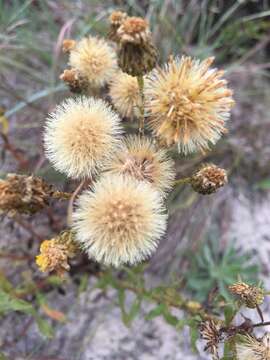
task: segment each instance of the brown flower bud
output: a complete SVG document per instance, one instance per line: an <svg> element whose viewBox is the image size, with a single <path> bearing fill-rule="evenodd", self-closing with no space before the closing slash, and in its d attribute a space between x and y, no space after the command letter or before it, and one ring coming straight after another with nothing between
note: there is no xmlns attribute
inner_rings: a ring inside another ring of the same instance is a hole
<svg viewBox="0 0 270 360"><path fill-rule="evenodd" d="M61 74L59 78L65 82L69 87L71 92L75 93L79 93L86 92L88 88L88 85L87 80L80 76L78 73L75 69L65 69L63 73Z"/></svg>
<svg viewBox="0 0 270 360"><path fill-rule="evenodd" d="M147 21L138 17L128 17L118 29L117 34L119 38L118 61L119 67L125 72L133 76L142 76L151 71L155 66L157 62L157 52L155 47L152 42L151 33Z"/></svg>
<svg viewBox="0 0 270 360"><path fill-rule="evenodd" d="M8 174L5 180L0 180L0 209L5 212L14 211L21 213L34 213L42 209L48 205L49 199L53 193L52 187L45 182L41 179L37 177L12 174Z"/></svg>
<svg viewBox="0 0 270 360"><path fill-rule="evenodd" d="M76 42L75 40L69 39L64 39L62 45L62 50L64 53L68 53L73 49L75 48Z"/></svg>
<svg viewBox="0 0 270 360"><path fill-rule="evenodd" d="M227 182L227 175L225 170L218 167L212 164L208 164L204 166L191 177L191 182L190 180L191 185L194 190L195 191L201 194L211 194L217 191L220 187L224 186Z"/></svg>
<svg viewBox="0 0 270 360"><path fill-rule="evenodd" d="M234 295L236 295L245 306L249 308L255 308L263 303L264 299L264 290L261 288L255 286L251 286L247 284L242 282L238 282L238 283L232 285L228 287L229 291Z"/></svg>
<svg viewBox="0 0 270 360"><path fill-rule="evenodd" d="M42 272L50 272L55 271L59 276L63 276L66 271L69 271L70 267L68 263L68 259L74 257L77 251L77 248L73 240L73 234L69 231L65 231L55 238L50 240L43 241L40 247L40 254L36 258L36 263Z"/></svg>
<svg viewBox="0 0 270 360"><path fill-rule="evenodd" d="M117 35L117 31L121 25L127 17L127 15L125 12L119 11L113 11L110 16L109 18L110 24L110 29L108 34L108 38L113 41L118 42L119 40L119 36Z"/></svg>

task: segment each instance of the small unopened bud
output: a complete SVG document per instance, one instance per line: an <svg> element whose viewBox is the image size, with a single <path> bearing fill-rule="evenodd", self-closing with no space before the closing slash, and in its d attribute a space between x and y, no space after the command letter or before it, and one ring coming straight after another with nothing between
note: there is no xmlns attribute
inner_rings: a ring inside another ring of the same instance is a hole
<svg viewBox="0 0 270 360"><path fill-rule="evenodd" d="M13 174L8 174L5 180L0 180L0 209L5 212L15 211L21 213L34 213L41 210L48 205L49 199L52 195L53 191L52 187L40 178L32 176L28 176Z"/></svg>
<svg viewBox="0 0 270 360"><path fill-rule="evenodd" d="M122 24L126 19L127 18L127 14L125 12L119 11L113 11L110 16L109 18L110 24L110 29L108 34L108 38L113 41L118 42L119 40L119 36L117 35L117 31Z"/></svg>
<svg viewBox="0 0 270 360"><path fill-rule="evenodd" d="M48 240L43 241L40 247L40 254L36 258L36 263L42 272L56 272L59 276L63 276L65 272L69 271L70 267L68 263L68 259L73 257L77 253L77 248L73 240L73 234L69 231L65 231L54 239Z"/></svg>
<svg viewBox="0 0 270 360"><path fill-rule="evenodd" d="M201 194L211 194L217 191L220 187L224 186L227 182L227 174L225 170L216 166L212 164L208 164L204 166L191 177L191 182L190 180L191 185L194 190L195 191Z"/></svg>
<svg viewBox="0 0 270 360"><path fill-rule="evenodd" d="M117 35L119 38L118 63L120 68L125 72L133 76L142 76L151 71L155 66L157 62L157 52L155 47L152 42L152 36L147 21L138 17L128 17L122 24L117 31Z"/></svg>
<svg viewBox="0 0 270 360"><path fill-rule="evenodd" d="M62 45L62 50L64 53L68 53L75 48L76 42L75 40L71 39L64 39Z"/></svg>
<svg viewBox="0 0 270 360"><path fill-rule="evenodd" d="M247 284L242 282L238 282L238 283L232 285L228 287L228 288L231 293L231 294L236 295L243 304L247 307L252 309L257 307L263 303L264 299L264 290L261 288L255 286L251 286Z"/></svg>
<svg viewBox="0 0 270 360"><path fill-rule="evenodd" d="M71 92L75 93L79 93L86 92L88 88L88 84L86 79L82 78L75 69L65 69L63 73L61 74L59 78L66 83L69 87Z"/></svg>

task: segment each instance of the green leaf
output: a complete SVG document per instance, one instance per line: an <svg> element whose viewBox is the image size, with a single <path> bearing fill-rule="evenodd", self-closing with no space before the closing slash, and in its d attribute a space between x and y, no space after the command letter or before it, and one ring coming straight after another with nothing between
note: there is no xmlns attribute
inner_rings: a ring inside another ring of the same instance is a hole
<svg viewBox="0 0 270 360"><path fill-rule="evenodd" d="M151 320L155 318L156 317L163 315L164 311L166 307L165 308L165 304L159 304L159 305L150 311L145 317L146 320Z"/></svg>
<svg viewBox="0 0 270 360"><path fill-rule="evenodd" d="M163 317L166 321L169 324L175 327L178 325L179 321L179 319L175 316L170 313L169 309L165 307L165 310L163 312Z"/></svg>
<svg viewBox="0 0 270 360"><path fill-rule="evenodd" d="M226 305L224 308L224 312L225 322L226 326L229 326L234 317L236 313L236 309L231 305Z"/></svg>
<svg viewBox="0 0 270 360"><path fill-rule="evenodd" d="M191 348L194 352L198 352L196 345L196 341L197 341L199 337L199 333L197 323L193 323L193 321L190 325L190 336Z"/></svg>
<svg viewBox="0 0 270 360"><path fill-rule="evenodd" d="M259 182L255 185L256 189L267 190L269 190L270 188L270 179L265 179Z"/></svg>
<svg viewBox="0 0 270 360"><path fill-rule="evenodd" d="M13 311L18 311L30 314L32 314L33 316L34 310L33 306L29 303L21 299L19 299L12 297L8 294L1 290L0 291L0 313L7 313Z"/></svg>
<svg viewBox="0 0 270 360"><path fill-rule="evenodd" d="M52 338L54 334L53 328L51 326L46 320L36 315L35 317L39 330L44 336L48 338Z"/></svg>

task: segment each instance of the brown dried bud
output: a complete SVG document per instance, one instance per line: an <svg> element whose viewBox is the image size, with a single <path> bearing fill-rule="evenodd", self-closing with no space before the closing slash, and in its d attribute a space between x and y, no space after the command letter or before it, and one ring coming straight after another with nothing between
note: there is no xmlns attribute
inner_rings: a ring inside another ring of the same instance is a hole
<svg viewBox="0 0 270 360"><path fill-rule="evenodd" d="M86 92L88 88L88 84L87 80L81 77L75 69L65 69L63 73L61 74L59 78L65 82L66 82L69 87L71 92L75 93L79 93Z"/></svg>
<svg viewBox="0 0 270 360"><path fill-rule="evenodd" d="M76 42L75 40L69 39L64 39L62 45L62 50L64 53L68 53L73 49L75 48Z"/></svg>
<svg viewBox="0 0 270 360"><path fill-rule="evenodd" d="M200 334L202 339L206 340L206 345L204 349L205 351L209 351L211 354L215 355L218 360L218 345L219 343L222 339L222 334L220 330L220 326L217 324L212 320L207 320L203 322L202 322L200 326Z"/></svg>
<svg viewBox="0 0 270 360"><path fill-rule="evenodd" d="M252 309L257 307L263 303L264 299L264 290L261 288L255 286L251 286L247 284L242 282L238 282L238 283L232 285L228 287L229 291L234 295L236 295L245 306Z"/></svg>
<svg viewBox="0 0 270 360"><path fill-rule="evenodd" d="M36 263L42 272L50 272L55 271L59 276L63 276L66 271L69 271L70 267L68 263L68 259L74 257L77 251L77 248L73 239L73 234L69 231L65 231L54 239L48 240L43 241L40 247L40 254L36 258Z"/></svg>
<svg viewBox="0 0 270 360"><path fill-rule="evenodd" d="M119 40L119 36L117 35L117 31L121 25L126 19L127 18L127 14L125 12L119 11L113 11L110 16L109 18L110 24L110 29L108 34L108 38L113 41L118 42Z"/></svg>
<svg viewBox="0 0 270 360"><path fill-rule="evenodd" d="M220 187L224 186L227 182L227 174L225 170L216 166L212 164L208 164L204 166L192 176L190 181L191 185L194 190L195 191L201 194L211 194L217 191Z"/></svg>
<svg viewBox="0 0 270 360"><path fill-rule="evenodd" d="M147 21L141 18L135 17L129 17L122 23L117 32L119 39L118 59L119 67L125 72L133 76L142 76L151 71L155 66L157 62L157 52L155 47L152 42L151 33Z"/></svg>
<svg viewBox="0 0 270 360"><path fill-rule="evenodd" d="M32 176L19 175L13 174L8 174L5 180L0 180L0 209L5 212L14 211L21 213L34 213L42 209L48 205L49 199L53 193L52 187L45 182L40 178Z"/></svg>

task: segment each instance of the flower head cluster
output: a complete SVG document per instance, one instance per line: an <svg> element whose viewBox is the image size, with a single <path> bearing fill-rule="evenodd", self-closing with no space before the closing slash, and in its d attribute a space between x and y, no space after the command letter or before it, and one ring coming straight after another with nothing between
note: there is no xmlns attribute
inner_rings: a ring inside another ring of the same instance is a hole
<svg viewBox="0 0 270 360"><path fill-rule="evenodd" d="M44 139L46 154L57 170L66 174L72 178L83 178L90 177L98 171L102 167L103 163L112 153L118 145L118 138L121 131L119 117L106 102L92 98L79 97L74 99L70 98L57 107L47 120Z"/></svg>
<svg viewBox="0 0 270 360"><path fill-rule="evenodd" d="M217 324L212 320L207 320L203 322L202 322L200 326L200 332L201 338L207 342L204 350L209 352L218 358L218 346L220 342L222 339L222 335L220 330L220 326Z"/></svg>
<svg viewBox="0 0 270 360"><path fill-rule="evenodd" d="M119 11L113 11L110 16L109 19L110 24L110 28L108 36L109 39L113 41L119 41L119 37L118 36L117 31L121 25L126 19L127 18L127 14L125 12Z"/></svg>
<svg viewBox="0 0 270 360"><path fill-rule="evenodd" d="M222 79L223 71L219 71L210 67L214 59L210 58L203 61L195 60L189 57L177 58L171 61L162 68L153 70L146 81L145 92L145 102L146 114L149 120L149 126L157 137L165 144L169 146L173 144L177 144L179 150L185 154L199 150L203 151L209 149L209 143L215 144L224 132L226 132L225 124L230 114L230 110L233 104L232 95L232 91L227 88L227 82Z"/></svg>
<svg viewBox="0 0 270 360"><path fill-rule="evenodd" d="M109 265L118 266L125 263L133 265L149 257L156 248L160 237L164 234L166 227L166 217L159 193L153 189L150 185L145 182L140 182L135 179L118 175L105 176L95 184L93 190L84 193L79 197L76 210L73 217L73 227L76 233L76 238L78 242L87 253L89 257Z"/></svg>
<svg viewBox="0 0 270 360"><path fill-rule="evenodd" d="M157 147L150 138L137 136L128 136L107 164L107 171L110 173L128 175L138 180L147 182L153 186L157 190L161 193L164 194L172 188L175 176L175 168L173 160L169 158L165 150L157 148Z"/></svg>
<svg viewBox="0 0 270 360"><path fill-rule="evenodd" d="M265 335L260 339L256 339L256 338L249 335L245 335L242 340L243 340L241 343L237 343L236 346L237 360L270 360L270 335L269 333L265 333Z"/></svg>

